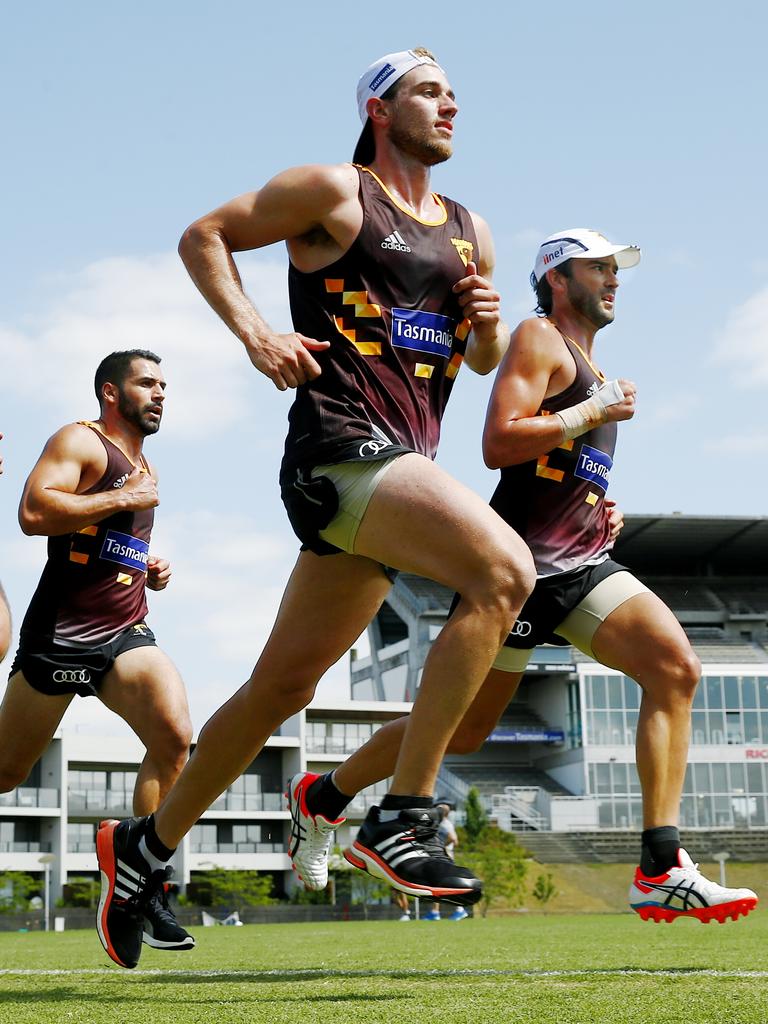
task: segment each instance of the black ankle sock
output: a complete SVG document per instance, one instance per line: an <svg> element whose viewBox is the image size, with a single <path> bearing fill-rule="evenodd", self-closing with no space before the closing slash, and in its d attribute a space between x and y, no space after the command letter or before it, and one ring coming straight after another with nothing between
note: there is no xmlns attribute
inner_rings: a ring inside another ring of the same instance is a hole
<svg viewBox="0 0 768 1024"><path fill-rule="evenodd" d="M679 829L675 826L660 826L642 831L642 848L640 866L643 873L650 877L658 875L677 865L680 844Z"/></svg>
<svg viewBox="0 0 768 1024"><path fill-rule="evenodd" d="M333 780L333 772L328 772L317 779L308 787L306 795L307 807L313 815L319 814L330 821L334 821L341 817L344 810L354 797L340 791Z"/></svg>
<svg viewBox="0 0 768 1024"><path fill-rule="evenodd" d="M380 806L381 810L400 810L414 808L431 808L434 804L434 799L431 797L409 796L386 794L382 800Z"/></svg>
<svg viewBox="0 0 768 1024"><path fill-rule="evenodd" d="M154 815L150 815L146 822L144 836L147 848L152 855L160 860L165 861L169 860L175 851L165 846L158 837L155 828Z"/></svg>

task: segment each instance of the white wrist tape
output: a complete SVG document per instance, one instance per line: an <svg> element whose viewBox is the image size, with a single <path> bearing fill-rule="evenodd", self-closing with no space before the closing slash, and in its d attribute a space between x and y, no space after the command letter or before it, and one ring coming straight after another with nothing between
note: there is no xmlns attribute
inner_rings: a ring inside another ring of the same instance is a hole
<svg viewBox="0 0 768 1024"><path fill-rule="evenodd" d="M590 398L576 405L554 413L563 425L564 440L572 439L607 421L607 410L609 406L622 402L626 398L617 379L602 384Z"/></svg>

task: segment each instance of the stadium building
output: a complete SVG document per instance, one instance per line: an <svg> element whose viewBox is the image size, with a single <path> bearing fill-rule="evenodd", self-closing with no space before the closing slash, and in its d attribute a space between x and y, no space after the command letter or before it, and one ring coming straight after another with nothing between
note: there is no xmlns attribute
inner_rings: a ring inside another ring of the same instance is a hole
<svg viewBox="0 0 768 1024"><path fill-rule="evenodd" d="M670 605L686 630L704 668L694 704L692 741L682 807L683 840L699 857L725 850L734 858L768 861L768 518L669 516L629 516L614 554ZM523 833L523 843L544 862L582 859L629 861L636 859L641 816L639 783L634 763L634 739L641 693L634 682L566 646L538 648L517 695L480 751L470 756L446 758L439 780L440 794L461 805L471 785L477 786L500 827ZM444 624L452 594L437 584L402 573L369 630L370 657L350 656L351 701L314 704L285 723L249 768L203 816L182 845L175 859L176 877L185 884L211 868L253 869L273 874L278 892L287 892L295 884L286 852L290 821L282 795L286 780L298 770L327 771L357 749L378 726L409 711L429 646ZM0 871L20 871L41 876L48 863L54 899L71 878L96 877L95 830L102 817L130 815L131 793L143 751L138 741L65 734L56 738L22 787L0 797ZM346 846L368 809L388 787L382 783L354 799L336 841Z"/></svg>

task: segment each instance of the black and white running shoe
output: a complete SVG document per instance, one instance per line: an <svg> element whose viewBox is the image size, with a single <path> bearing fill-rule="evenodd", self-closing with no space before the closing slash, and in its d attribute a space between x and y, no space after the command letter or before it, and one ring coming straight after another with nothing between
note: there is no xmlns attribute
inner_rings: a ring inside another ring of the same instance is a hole
<svg viewBox="0 0 768 1024"><path fill-rule="evenodd" d="M462 905L472 905L482 897L482 883L470 870L455 864L447 855L437 836L440 813L434 808L416 808L400 810L396 818L381 822L381 808L372 806L351 848L344 851L344 857L350 863L386 881L396 889L412 896Z"/></svg>
<svg viewBox="0 0 768 1024"><path fill-rule="evenodd" d="M144 915L150 901L165 879L165 870L154 872L139 851L138 846L147 818L139 817L120 821L113 819L102 821L96 836L97 854L101 876L101 891L97 919L97 928L100 940L106 952L118 965L128 968L136 967L140 956L144 929Z"/></svg>
<svg viewBox="0 0 768 1024"><path fill-rule="evenodd" d="M173 912L169 907L167 891L168 879L173 875L173 869L168 865L165 875L166 881L155 888L144 908L143 943L157 949L168 950L184 950L195 948L195 939L178 922Z"/></svg>

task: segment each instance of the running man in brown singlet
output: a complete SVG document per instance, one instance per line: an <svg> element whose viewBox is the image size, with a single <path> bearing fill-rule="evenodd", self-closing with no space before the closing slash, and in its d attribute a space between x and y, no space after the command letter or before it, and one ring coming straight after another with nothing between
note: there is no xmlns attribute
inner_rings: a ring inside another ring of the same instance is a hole
<svg viewBox="0 0 768 1024"><path fill-rule="evenodd" d="M149 814L157 808L187 760L192 731L183 682L171 661L156 645L154 635L146 624L147 604L145 590L164 591L172 575L168 561L150 553L149 544L158 493L156 474L143 455L144 438L157 432L161 424L165 387L159 357L143 349L109 354L96 370L95 389L100 405L100 419L66 425L51 437L26 482L19 511L20 526L27 535L48 536L48 560L21 626L19 646L0 711L0 791L6 792L21 784L46 748L74 696L95 696L130 725L146 748L133 796L135 814ZM158 885L143 910L140 939L159 949L188 949L195 941L177 923L168 908L164 890Z"/></svg>
<svg viewBox="0 0 768 1024"><path fill-rule="evenodd" d="M532 279L540 316L524 320L515 331L495 381L484 432L484 454L488 467L501 469L501 479L490 504L530 544L539 579L448 747L453 754L479 750L516 692L534 647L539 643L570 644L637 681L642 689L636 748L644 817L640 863L630 888L629 905L645 919L670 920L683 916L722 921L750 912L758 900L750 889L727 889L703 877L681 846L677 825L688 750L692 702L701 667L681 626L663 602L609 555L623 518L606 496L619 423L635 415L635 385L626 379L607 382L592 360L596 332L613 322L619 270L637 264L641 254L635 246L614 245L597 232L574 228L549 237L540 246ZM310 793L307 811L310 839L329 818L338 818L354 794L391 774L408 718L389 723Z"/></svg>
<svg viewBox="0 0 768 1024"><path fill-rule="evenodd" d="M445 73L427 51L403 51L377 60L361 77L356 98L364 128L353 163L295 168L278 175L260 191L239 197L191 226L180 243L181 256L202 294L244 345L248 358L280 389L296 388L280 481L291 522L303 545L269 640L248 682L207 722L189 764L154 819L105 824L99 835L105 883L99 921L101 941L115 962L134 967L140 953L135 918L145 887L135 884L133 902L114 893L123 878L157 871L208 805L243 771L282 722L308 704L323 673L348 650L379 608L391 585L384 566L421 573L458 590L462 601L430 653L397 764L391 791L367 817L357 841L356 862L411 895L472 904L481 894L479 879L447 858L436 837L439 816L433 806L434 783L444 751L535 581L530 553L517 536L481 499L433 464L443 409L463 362L482 374L495 368L509 341L491 278L494 260L491 235L483 219L430 190L430 168L450 157L457 103ZM286 240L294 332L280 335L267 325L244 294L231 254ZM302 774L290 784L294 853L308 831L303 809L310 779ZM321 840L327 850L332 824Z"/></svg>
<svg viewBox="0 0 768 1024"><path fill-rule="evenodd" d="M11 632L11 623L10 610L7 599L1 583L0 584L0 664L4 659L10 646ZM0 475L3 471L3 458L0 454ZM0 441L3 436L0 432Z"/></svg>

